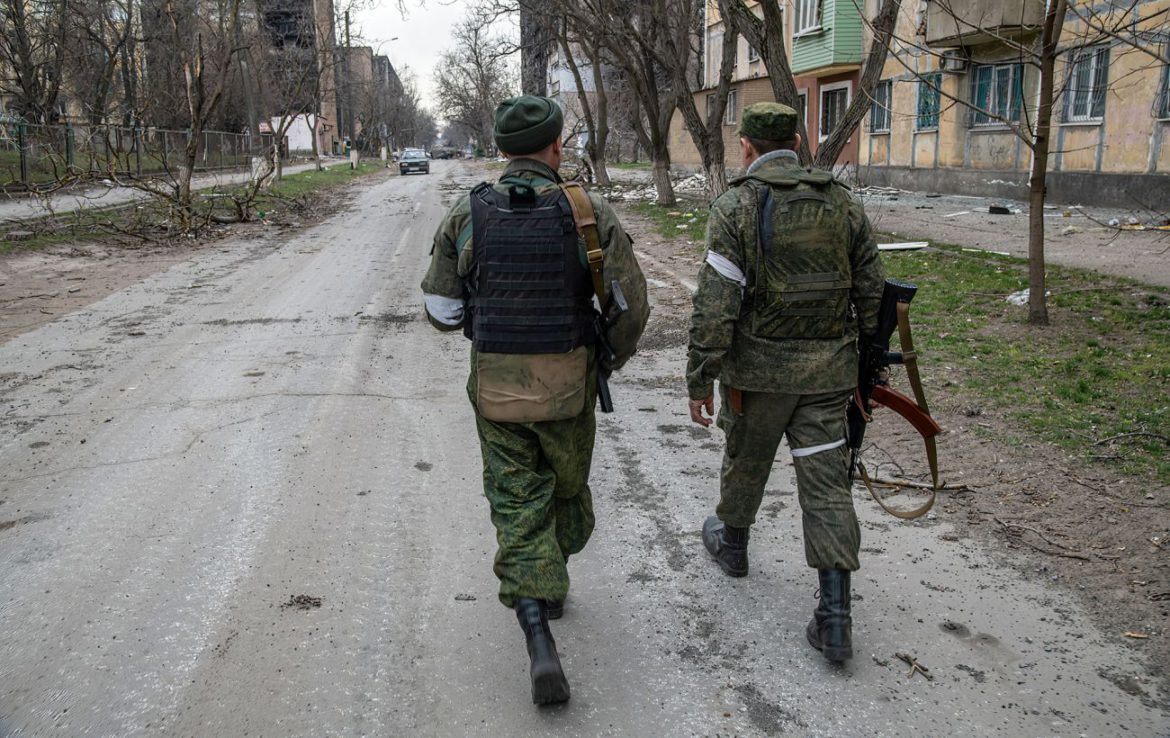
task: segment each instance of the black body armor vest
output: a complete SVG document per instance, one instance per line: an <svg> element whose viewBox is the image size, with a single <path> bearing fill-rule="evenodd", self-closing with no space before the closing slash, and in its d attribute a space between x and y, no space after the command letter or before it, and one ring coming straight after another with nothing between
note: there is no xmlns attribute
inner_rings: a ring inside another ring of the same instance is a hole
<svg viewBox="0 0 1170 738"><path fill-rule="evenodd" d="M473 267L465 284L470 318L465 324L465 332L477 351L510 354L541 354L564 353L595 341L593 291L590 273L580 260L577 230L567 198L561 190L539 197L531 187L514 184L505 195L485 182L471 192L471 209L473 228Z"/></svg>

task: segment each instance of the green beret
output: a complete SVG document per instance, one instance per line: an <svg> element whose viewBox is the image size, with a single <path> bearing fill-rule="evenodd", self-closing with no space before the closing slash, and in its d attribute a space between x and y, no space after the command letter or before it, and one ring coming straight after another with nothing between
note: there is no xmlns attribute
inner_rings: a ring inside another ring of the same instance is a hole
<svg viewBox="0 0 1170 738"><path fill-rule="evenodd" d="M559 104L550 98L528 95L523 95L504 100L497 107L495 115L494 138L500 151L515 155L529 154L541 151L558 139L563 128L563 114Z"/></svg>
<svg viewBox="0 0 1170 738"><path fill-rule="evenodd" d="M745 137L771 141L785 142L793 139L797 130L797 112L791 107L776 102L759 102L746 107L742 115L740 134Z"/></svg>

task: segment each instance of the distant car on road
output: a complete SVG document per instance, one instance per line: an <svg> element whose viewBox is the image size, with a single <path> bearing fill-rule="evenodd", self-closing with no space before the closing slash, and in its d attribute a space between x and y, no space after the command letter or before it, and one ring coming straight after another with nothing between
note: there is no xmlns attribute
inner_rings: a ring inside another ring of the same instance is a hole
<svg viewBox="0 0 1170 738"><path fill-rule="evenodd" d="M404 175L413 171L429 174L429 169L430 161L425 151L418 149L405 149L399 160L400 174Z"/></svg>

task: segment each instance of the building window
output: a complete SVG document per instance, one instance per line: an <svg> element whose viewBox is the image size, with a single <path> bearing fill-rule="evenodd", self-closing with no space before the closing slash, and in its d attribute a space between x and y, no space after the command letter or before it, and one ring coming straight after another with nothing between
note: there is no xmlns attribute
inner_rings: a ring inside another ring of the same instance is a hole
<svg viewBox="0 0 1170 738"><path fill-rule="evenodd" d="M795 28L794 35L812 32L821 29L821 0L795 0Z"/></svg>
<svg viewBox="0 0 1170 738"><path fill-rule="evenodd" d="M709 119L714 109L716 100L716 94L708 94L706 97L706 118Z"/></svg>
<svg viewBox="0 0 1170 738"><path fill-rule="evenodd" d="M549 86L549 93L550 97L556 97L560 95L561 89L560 90L561 84L559 79L554 79Z"/></svg>
<svg viewBox="0 0 1170 738"><path fill-rule="evenodd" d="M851 86L850 82L842 82L821 87L820 100L820 119L819 130L821 139L826 138L843 118L848 105Z"/></svg>
<svg viewBox="0 0 1170 738"><path fill-rule="evenodd" d="M892 81L886 80L878 83L874 89L871 101L870 114L870 131L877 133L886 133L890 131L891 115Z"/></svg>
<svg viewBox="0 0 1170 738"><path fill-rule="evenodd" d="M1109 51L1107 47L1100 46L1076 51L1071 57L1066 92L1065 121L1087 121L1103 118L1108 77Z"/></svg>
<svg viewBox="0 0 1170 738"><path fill-rule="evenodd" d="M798 114L807 131L808 119L807 113L808 107L808 94L807 90L798 92Z"/></svg>
<svg viewBox="0 0 1170 738"><path fill-rule="evenodd" d="M734 125L738 122L737 99L737 90L731 89L728 93L725 120L725 125Z"/></svg>
<svg viewBox="0 0 1170 738"><path fill-rule="evenodd" d="M940 100L940 89L942 82L942 76L939 72L925 75L919 80L916 125L917 130L932 130L939 128Z"/></svg>
<svg viewBox="0 0 1170 738"><path fill-rule="evenodd" d="M972 103L977 109L972 111L972 125L999 125L1011 121L1019 121L1023 98L1022 79L1022 64L1004 64L1002 65L982 65L975 67L972 77Z"/></svg>
<svg viewBox="0 0 1170 738"><path fill-rule="evenodd" d="M749 44L747 54L747 59L749 63L756 62L760 60L760 55L757 49L753 45Z"/></svg>

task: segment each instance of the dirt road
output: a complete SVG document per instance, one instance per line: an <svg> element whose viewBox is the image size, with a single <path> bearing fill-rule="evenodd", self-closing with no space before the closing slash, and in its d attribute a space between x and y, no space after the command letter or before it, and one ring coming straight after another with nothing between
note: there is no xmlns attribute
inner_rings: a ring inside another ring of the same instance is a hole
<svg viewBox="0 0 1170 738"><path fill-rule="evenodd" d="M389 178L359 194L348 211L284 240L240 241L208 251L0 345L0 735L775 735L1167 735L1166 701L1118 633L1100 633L1064 591L1021 580L996 554L959 542L942 519L898 524L861 496L864 571L855 579L855 661L833 669L804 643L803 629L814 603L815 578L803 562L791 467L781 456L752 543L752 575L736 582L722 576L701 550L697 528L715 501L721 437L687 423L682 376L690 267L657 253L647 261L655 311L643 350L613 386L618 412L602 417L592 478L599 531L570 568L574 581L565 616L554 628L574 693L568 706L540 712L529 703L523 640L513 615L498 604L490 565L495 541L481 489L478 447L465 391L467 345L458 334L437 335L421 318L418 285L443 205L484 173L437 161L432 176ZM909 675L897 652L915 656L931 676Z"/></svg>

